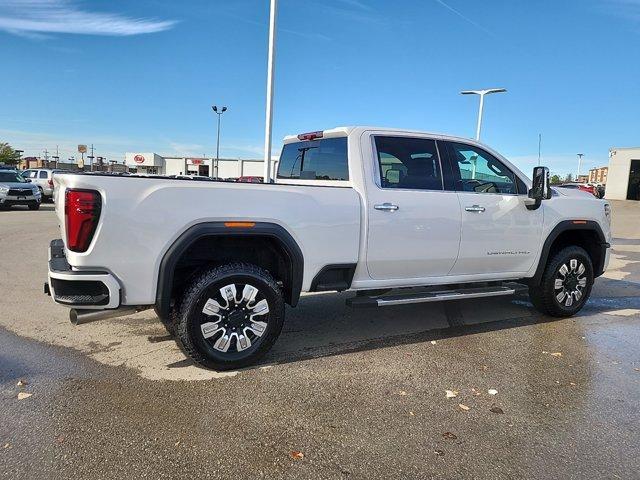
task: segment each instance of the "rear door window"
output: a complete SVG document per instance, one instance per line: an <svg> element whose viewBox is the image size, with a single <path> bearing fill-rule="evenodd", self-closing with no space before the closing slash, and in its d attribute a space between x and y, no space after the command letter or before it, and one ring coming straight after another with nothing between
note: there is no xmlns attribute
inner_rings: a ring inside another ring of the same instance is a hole
<svg viewBox="0 0 640 480"><path fill-rule="evenodd" d="M376 136L375 141L382 188L424 190L443 190L443 184L439 158L435 141L431 139L406 137Z"/></svg>
<svg viewBox="0 0 640 480"><path fill-rule="evenodd" d="M347 137L341 137L307 141L286 144L283 148L279 162L277 178L284 179L317 180L344 181L349 180L347 146Z"/></svg>
<svg viewBox="0 0 640 480"><path fill-rule="evenodd" d="M44 179L48 178L48 174L47 171L40 171L39 173L39 177L40 179Z"/></svg>

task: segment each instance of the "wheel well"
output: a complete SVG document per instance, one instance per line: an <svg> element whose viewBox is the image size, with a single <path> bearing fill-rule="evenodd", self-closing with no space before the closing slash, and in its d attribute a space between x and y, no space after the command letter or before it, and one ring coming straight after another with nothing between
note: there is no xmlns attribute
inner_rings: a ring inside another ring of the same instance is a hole
<svg viewBox="0 0 640 480"><path fill-rule="evenodd" d="M603 273L606 254L607 249L609 245L605 240L604 234L597 223L589 221L565 221L556 226L547 238L543 247L537 270L533 278L526 279L525 283L532 285L538 285L541 281L548 261L559 251L568 246L578 246L584 249L588 254L592 262L595 276L599 276Z"/></svg>
<svg viewBox="0 0 640 480"><path fill-rule="evenodd" d="M283 289L285 300L288 304L293 304L293 273L287 252L281 243L275 238L267 236L207 236L197 240L190 245L179 258L175 266L171 288L171 298L174 299L181 295L192 279L206 269L234 262L244 262L253 264L268 271Z"/></svg>
<svg viewBox="0 0 640 480"><path fill-rule="evenodd" d="M233 225L223 222L205 222L193 226L184 232L168 249L161 260L158 275L155 310L159 317L169 319L172 302L182 293L192 278L205 269L233 262L246 262L268 270L282 287L284 300L293 307L297 304L302 287L304 263L304 259L301 249L285 228L277 224L262 222L247 222L243 225Z"/></svg>
<svg viewBox="0 0 640 480"><path fill-rule="evenodd" d="M568 246L578 246L582 248L588 253L594 267L594 271L597 271L598 267L603 262L601 245L601 241L595 230L568 230L559 234L552 244L547 258L550 259L559 251Z"/></svg>

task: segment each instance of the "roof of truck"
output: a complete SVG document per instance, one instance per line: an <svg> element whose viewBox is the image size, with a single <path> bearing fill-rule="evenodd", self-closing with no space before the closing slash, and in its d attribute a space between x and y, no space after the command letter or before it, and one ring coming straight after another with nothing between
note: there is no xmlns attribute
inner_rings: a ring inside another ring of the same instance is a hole
<svg viewBox="0 0 640 480"><path fill-rule="evenodd" d="M334 128L316 131L323 133L323 138L327 138L344 136L348 136L359 131L369 131L395 133L412 134L416 134L432 136L454 141L464 141L465 143L483 144L473 139L451 135L441 133L409 129L383 127L375 126L340 126ZM300 141L298 135L303 135L304 133L299 134L285 136L283 140L284 144Z"/></svg>

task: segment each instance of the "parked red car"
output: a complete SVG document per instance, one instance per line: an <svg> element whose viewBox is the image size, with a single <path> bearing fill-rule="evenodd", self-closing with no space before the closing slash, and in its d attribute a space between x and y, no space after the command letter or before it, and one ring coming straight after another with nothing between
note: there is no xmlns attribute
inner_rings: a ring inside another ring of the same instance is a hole
<svg viewBox="0 0 640 480"><path fill-rule="evenodd" d="M240 176L236 181L236 182L247 183L263 183L263 177L255 176Z"/></svg>
<svg viewBox="0 0 640 480"><path fill-rule="evenodd" d="M597 193L596 188L592 185L585 184L581 183L567 183L563 184L557 186L560 188L579 189L579 190L587 192L597 197Z"/></svg>

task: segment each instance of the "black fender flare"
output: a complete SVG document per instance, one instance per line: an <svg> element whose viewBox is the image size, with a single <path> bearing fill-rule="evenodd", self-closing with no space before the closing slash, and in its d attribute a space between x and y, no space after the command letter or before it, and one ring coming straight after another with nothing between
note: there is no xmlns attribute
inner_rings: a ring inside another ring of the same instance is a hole
<svg viewBox="0 0 640 480"><path fill-rule="evenodd" d="M530 280L531 285L539 285L545 270L551 248L556 239L563 233L569 231L591 231L595 232L598 238L599 242L598 246L601 250L601 259L598 263L593 265L595 278L603 274L604 270L604 262L606 254L606 249L610 247L600 226L597 222L588 220L566 220L558 223L553 229L547 237L543 245L540 257L536 271L534 275Z"/></svg>
<svg viewBox="0 0 640 480"><path fill-rule="evenodd" d="M304 267L304 258L301 250L297 243L288 231L280 225L266 222L241 222L248 224L244 226L238 226L228 227L224 221L200 223L192 226L180 235L165 253L160 264L157 283L155 310L161 318L168 318L170 309L171 297L175 267L179 260L189 247L199 240L206 237L267 237L275 239L280 245L288 258L289 262L291 286L289 293L285 292L285 297L290 306L297 306L302 287Z"/></svg>

